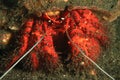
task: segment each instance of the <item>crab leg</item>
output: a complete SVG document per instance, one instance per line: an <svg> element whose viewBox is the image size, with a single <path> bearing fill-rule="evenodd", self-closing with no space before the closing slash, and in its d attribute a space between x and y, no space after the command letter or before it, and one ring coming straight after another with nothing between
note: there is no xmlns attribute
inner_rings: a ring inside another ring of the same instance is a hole
<svg viewBox="0 0 120 80"><path fill-rule="evenodd" d="M29 19L25 24L23 27L24 27L23 31L22 32L23 37L22 35L20 39L21 44L21 48L19 50L17 55L15 55L15 56L9 64L8 66L7 64L7 69L11 67L20 57L24 54L26 50L28 45L29 35L27 35L31 32L32 28L34 22L33 19Z"/></svg>
<svg viewBox="0 0 120 80"><path fill-rule="evenodd" d="M91 25L93 24L91 24L86 27L87 26L83 24L86 24L85 19L83 19L82 12L82 10L80 14L78 11L79 10L74 10L72 11L71 11L70 15L71 19L70 24L69 22L70 28L69 27L68 32L73 43L74 43L84 51L86 55L92 59L92 60L96 61L100 54L100 48L101 50L100 45L97 39L98 38L96 38L93 36L87 34L86 32L89 31L90 28L89 27L90 25L93 31L94 34L95 32L94 28L95 30L95 28L92 26ZM79 54L79 50L76 48L75 48L73 44L69 42L70 47L71 45L72 58L70 58L74 61L78 55ZM86 21L88 20L87 18ZM83 21L85 22L82 22Z"/></svg>
<svg viewBox="0 0 120 80"><path fill-rule="evenodd" d="M58 64L59 60L58 55L55 50L53 43L52 35L50 34L52 34L51 31L51 25L50 28L46 21L43 22L43 27L46 33L46 35L42 43L41 43L43 55L43 60L44 58L45 62L48 66L48 67L53 69L54 68L58 67Z"/></svg>
<svg viewBox="0 0 120 80"><path fill-rule="evenodd" d="M35 22L33 29L32 27L32 31L30 35L31 37L29 39L28 45L28 49L26 50L29 50L39 39L43 36L42 29L41 21L37 20L35 20L34 24ZM30 54L29 57L30 55L30 60L31 66L33 70L37 70L40 66L40 64L39 57L37 56L39 56L38 53L37 49L39 48L40 44L38 44L33 50ZM27 66L27 65L26 64L26 66ZM28 64L28 66L29 66L29 65Z"/></svg>
<svg viewBox="0 0 120 80"><path fill-rule="evenodd" d="M76 10L71 11L71 13L70 13L72 18L73 18L74 21L77 26L88 36L94 37L100 41L101 45L105 46L106 43L108 43L108 38L105 31L103 26L95 15L96 14L94 14L89 10L88 9L86 10L87 9L83 10L76 9Z"/></svg>

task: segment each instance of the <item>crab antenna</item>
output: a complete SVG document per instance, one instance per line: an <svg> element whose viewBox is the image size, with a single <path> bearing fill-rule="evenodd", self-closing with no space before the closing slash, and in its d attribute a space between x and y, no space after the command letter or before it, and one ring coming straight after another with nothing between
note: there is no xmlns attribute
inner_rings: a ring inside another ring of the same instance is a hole
<svg viewBox="0 0 120 80"><path fill-rule="evenodd" d="M113 80L116 80L104 70L96 63L84 53L84 51L76 44L72 41L67 30L66 29L66 33L68 38L72 43L80 52L81 54L91 62L100 70L110 78Z"/></svg>
<svg viewBox="0 0 120 80"><path fill-rule="evenodd" d="M0 78L0 80L10 72L20 61L32 51L44 38L46 34L44 34L32 47L20 58L7 70Z"/></svg>

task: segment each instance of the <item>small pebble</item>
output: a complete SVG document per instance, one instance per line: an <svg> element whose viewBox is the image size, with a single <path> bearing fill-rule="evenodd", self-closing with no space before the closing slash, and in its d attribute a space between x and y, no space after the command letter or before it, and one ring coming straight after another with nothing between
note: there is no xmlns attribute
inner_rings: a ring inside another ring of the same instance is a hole
<svg viewBox="0 0 120 80"><path fill-rule="evenodd" d="M8 44L12 35L11 33L3 30L0 30L0 45L3 45L4 46Z"/></svg>
<svg viewBox="0 0 120 80"><path fill-rule="evenodd" d="M96 75L96 73L95 69L91 69L93 70L90 70L90 74L94 76Z"/></svg>

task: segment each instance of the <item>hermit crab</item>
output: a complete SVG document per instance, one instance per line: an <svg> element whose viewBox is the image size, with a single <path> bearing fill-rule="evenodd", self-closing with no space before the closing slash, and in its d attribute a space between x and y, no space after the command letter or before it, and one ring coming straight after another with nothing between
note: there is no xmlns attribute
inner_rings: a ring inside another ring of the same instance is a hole
<svg viewBox="0 0 120 80"><path fill-rule="evenodd" d="M18 39L19 43L19 47L15 52L8 64L7 63L6 69L8 69L21 57L40 39L41 39L43 35L45 35L43 40L29 53L25 59L24 58L20 64L24 69L29 70L35 71L36 70L41 70L49 72L53 71L59 68L68 64L72 64L75 65L80 62L84 62L85 65L89 65L91 64L89 60L86 59L86 57L82 56L80 50L82 50L82 54L83 53L92 60L95 61L99 58L101 52L101 48L102 46L106 46L108 43L108 38L107 33L103 25L98 18L90 9L84 8L77 8L69 9L68 7L63 10L59 10L44 12L41 16L31 15L25 22L22 26L20 31L19 32L19 37Z"/></svg>

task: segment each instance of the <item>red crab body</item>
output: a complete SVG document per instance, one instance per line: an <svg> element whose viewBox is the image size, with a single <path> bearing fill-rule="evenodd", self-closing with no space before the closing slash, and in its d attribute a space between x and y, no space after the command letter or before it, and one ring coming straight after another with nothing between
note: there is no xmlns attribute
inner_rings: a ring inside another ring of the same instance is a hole
<svg viewBox="0 0 120 80"><path fill-rule="evenodd" d="M70 18L71 20L69 26L71 27L68 30L68 31L70 35L70 37L73 43L77 44L86 54L89 57L93 60L96 61L99 56L101 51L100 48L101 50L100 46L102 45L106 45L107 41L108 43L108 38L104 30L104 28L102 24L100 23L98 19L90 10L86 9L82 10L78 9L76 9L70 12ZM79 52L80 53L78 49L77 48L76 49L74 45L70 43L72 53L73 57L72 55L73 59L72 60L77 57L74 56L78 56Z"/></svg>
<svg viewBox="0 0 120 80"><path fill-rule="evenodd" d="M80 53L81 55L80 51L73 45L75 44L83 50L87 56L91 58L92 60L96 61L100 54L101 50L101 46L103 46L107 44L108 38L101 23L100 23L98 19L92 11L88 9L74 9L70 11L66 10L64 11L60 11L60 14L54 15L50 15L46 13L39 17L38 18L34 17L32 19L28 19L24 25L23 26L21 32L21 36L19 40L21 44L17 54L14 56L13 57L12 61L8 64L7 68L8 68L14 64L24 53L28 50L42 37L45 32L46 34L44 38L41 43L37 45L27 57L29 57L29 61L25 58L24 60L26 64L25 67L30 67L32 70L43 69L43 68L49 70L49 69L53 69L53 70L61 66L58 65L62 64L60 60L64 58L65 55L67 54L71 55L71 62L69 63L76 62L81 62L81 60L76 61L75 62L76 58ZM68 31L69 36L71 39L71 41L69 40L67 36L66 31ZM61 56L57 53L61 52L62 56ZM63 58L60 59L60 57L64 57ZM67 52L69 53L64 53Z"/></svg>

